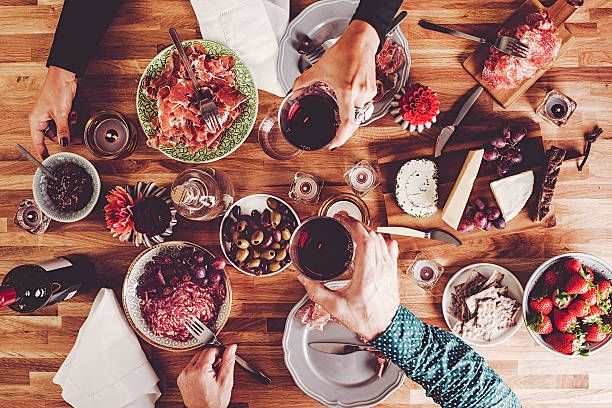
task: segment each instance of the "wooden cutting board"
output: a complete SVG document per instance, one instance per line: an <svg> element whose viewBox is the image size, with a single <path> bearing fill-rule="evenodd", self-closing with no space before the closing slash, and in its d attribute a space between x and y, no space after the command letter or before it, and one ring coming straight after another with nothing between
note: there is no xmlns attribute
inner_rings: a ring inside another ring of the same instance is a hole
<svg viewBox="0 0 612 408"><path fill-rule="evenodd" d="M450 232L463 241L504 234L520 232L532 228L547 226L548 216L543 223L532 222L530 216L535 207L536 195L542 179L545 153L539 124L533 122L519 123L513 121L513 125L526 127L529 136L521 142L523 161L520 165L513 167L509 175L532 169L535 175L534 192L526 205L518 215L507 223L506 229L500 230L493 227L488 232L476 229L468 233L459 233L447 225L441 218L442 210L469 151L483 147L491 137L501 132L501 126L461 126L453 133L451 142L445 147L444 154L437 159L433 158L433 148L430 144L412 143L408 142L381 144L377 146L377 160L381 174L384 200L388 225L393 226L405 226L422 230L441 229ZM397 171L409 159L426 158L436 161L438 168L438 212L431 217L423 218L415 218L405 213L397 204L394 191ZM494 166L488 167L483 160L469 200L473 200L477 197L483 197L492 205L497 205L489 185L490 182L500 178L496 173ZM435 241L393 236L401 241L401 245L418 249L424 247L438 245L449 245ZM577 167L574 160L579 154L567 152L564 167ZM561 177L565 176L562 168Z"/></svg>
<svg viewBox="0 0 612 408"><path fill-rule="evenodd" d="M482 71L485 61L488 59L490 47L485 44L476 49L463 63L464 68L477 80L498 103L506 109L546 72L546 70L538 70L532 78L527 79L516 88L512 89L500 90L492 88L485 83L482 78ZM563 55L575 41L573 35L565 27L564 22L577 8L567 4L567 0L557 0L554 4L547 9L557 28L562 40L562 44L558 53L555 61ZM545 8L538 0L526 0L506 22L502 24L502 27L513 29L525 23L525 17L530 14ZM489 38L495 38L496 33L489 33Z"/></svg>

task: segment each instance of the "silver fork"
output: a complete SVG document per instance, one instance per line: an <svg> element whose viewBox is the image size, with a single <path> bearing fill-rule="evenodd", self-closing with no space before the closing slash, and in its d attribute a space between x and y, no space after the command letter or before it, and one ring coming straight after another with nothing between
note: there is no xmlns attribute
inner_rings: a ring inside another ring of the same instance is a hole
<svg viewBox="0 0 612 408"><path fill-rule="evenodd" d="M497 37L495 41L491 42L486 39L461 32L423 20L422 20L418 24L423 28L443 33L478 42L491 45L503 53L509 55L521 58L527 58L529 51L529 47L512 37L505 36Z"/></svg>
<svg viewBox="0 0 612 408"><path fill-rule="evenodd" d="M216 132L222 128L221 119L220 114L216 105L210 98L204 96L202 90L189 62L188 58L183 48L177 32L174 28L170 28L169 33L178 52L181 62L185 68L196 91L199 102L199 106L200 112L206 124L211 132Z"/></svg>
<svg viewBox="0 0 612 408"><path fill-rule="evenodd" d="M188 321L183 322L186 328L187 328L191 335L203 344L211 344L219 346L223 352L226 348L218 341L214 333L195 316L190 314ZM271 379L259 369L249 363L236 354L236 362L248 372L252 376L263 384L268 386L271 382Z"/></svg>

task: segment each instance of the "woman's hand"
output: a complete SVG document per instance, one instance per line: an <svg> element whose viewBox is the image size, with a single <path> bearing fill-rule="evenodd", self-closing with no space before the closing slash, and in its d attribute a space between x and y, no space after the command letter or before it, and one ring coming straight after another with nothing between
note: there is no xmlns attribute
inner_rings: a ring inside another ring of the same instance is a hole
<svg viewBox="0 0 612 408"><path fill-rule="evenodd" d="M296 79L293 85L293 90L308 86L316 82L321 81L331 86L336 94L341 122L335 137L328 148L332 150L344 144L359 126L355 121L355 108L365 106L376 94L375 56L380 41L377 33L371 25L363 21L357 20L351 22L346 30L338 40L321 58L318 62Z"/></svg>
<svg viewBox="0 0 612 408"><path fill-rule="evenodd" d="M225 408L229 405L234 378L234 370L236 351L237 345L231 345L226 348L219 363L218 363L220 347L208 347L195 354L191 361L183 370L177 378L177 383L183 399L184 404L188 408ZM219 365L216 371L217 363Z"/></svg>
<svg viewBox="0 0 612 408"><path fill-rule="evenodd" d="M391 323L400 304L397 276L398 245L396 241L392 240L387 241L382 235L373 231L345 213L341 212L334 217L341 221L349 230L356 245L353 267L354 271L352 279L344 288L334 291L326 288L322 283L311 280L302 275L298 275L298 280L303 284L310 298L322 307L347 328L369 341L375 338L386 330Z"/></svg>
<svg viewBox="0 0 612 408"><path fill-rule="evenodd" d="M77 87L76 77L74 73L55 66L50 66L44 84L38 99L29 115L30 129L33 143L40 157L43 159L49 156L49 154L44 140L45 134L53 140L57 140L62 147L67 147L70 143L70 134L69 119L72 103L76 93ZM54 122L55 126L50 125Z"/></svg>

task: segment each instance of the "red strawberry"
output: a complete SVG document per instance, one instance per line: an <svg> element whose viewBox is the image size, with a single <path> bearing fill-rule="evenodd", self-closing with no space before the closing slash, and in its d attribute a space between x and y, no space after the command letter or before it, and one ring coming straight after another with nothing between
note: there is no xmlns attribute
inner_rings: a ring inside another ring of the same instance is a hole
<svg viewBox="0 0 612 408"><path fill-rule="evenodd" d="M585 301L581 300L575 300L568 308L568 312L574 316L577 317L583 317L587 315L590 311L590 307Z"/></svg>
<svg viewBox="0 0 612 408"><path fill-rule="evenodd" d="M565 292L560 292L560 290L556 289L553 293L551 297L554 306L558 307L559 309L563 309L569 306L571 302L572 302L574 297Z"/></svg>
<svg viewBox="0 0 612 408"><path fill-rule="evenodd" d="M579 346L577 337L573 334L569 333L562 333L556 332L549 335L544 338L544 339L550 346L558 352L563 354L570 355L578 351Z"/></svg>
<svg viewBox="0 0 612 408"><path fill-rule="evenodd" d="M577 274L573 274L569 279L565 287L567 294L583 294L587 292L590 288L589 282L581 276Z"/></svg>
<svg viewBox="0 0 612 408"><path fill-rule="evenodd" d="M541 313L537 315L537 317L532 320L528 327L537 333L544 335L551 333L553 329L552 323L549 317Z"/></svg>
<svg viewBox="0 0 612 408"><path fill-rule="evenodd" d="M585 337L586 341L596 342L600 342L606 339L607 335L611 332L610 325L606 324L594 324L587 327L587 333Z"/></svg>
<svg viewBox="0 0 612 408"><path fill-rule="evenodd" d="M604 280L597 282L597 289L601 294L601 299L606 299L609 295L611 290L611 286L612 286L610 282L605 280Z"/></svg>
<svg viewBox="0 0 612 408"><path fill-rule="evenodd" d="M593 288L581 295L583 300L589 305L592 306L596 304L598 300L598 292L597 288Z"/></svg>
<svg viewBox="0 0 612 408"><path fill-rule="evenodd" d="M581 274L584 278L590 282L593 282L594 278L594 275L592 271L589 267L585 266L584 266L581 272Z"/></svg>
<svg viewBox="0 0 612 408"><path fill-rule="evenodd" d="M590 316L598 317L602 315L602 312L600 308L596 305L592 305L590 308L590 312L584 317L592 317Z"/></svg>
<svg viewBox="0 0 612 408"><path fill-rule="evenodd" d="M562 332L566 332L573 328L577 322L576 316L569 313L561 310L555 309L553 312L553 319L554 325L558 330Z"/></svg>
<svg viewBox="0 0 612 408"><path fill-rule="evenodd" d="M564 265L564 270L568 273L580 273L582 269L582 267L581 262L574 258L571 258L566 261Z"/></svg>
<svg viewBox="0 0 612 408"><path fill-rule="evenodd" d="M560 281L560 277L558 272L551 268L546 271L544 275L544 286L549 289L555 288L559 285Z"/></svg>
<svg viewBox="0 0 612 408"><path fill-rule="evenodd" d="M538 298L532 297L529 303L529 307L533 310L542 314L547 315L551 312L553 307L553 303L551 299L543 296Z"/></svg>

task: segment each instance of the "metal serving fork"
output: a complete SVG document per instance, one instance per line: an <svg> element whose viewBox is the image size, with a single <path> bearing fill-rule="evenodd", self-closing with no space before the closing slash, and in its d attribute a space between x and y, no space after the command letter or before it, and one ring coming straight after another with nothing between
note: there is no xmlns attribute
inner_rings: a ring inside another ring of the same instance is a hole
<svg viewBox="0 0 612 408"><path fill-rule="evenodd" d="M529 47L514 38L506 36L497 37L495 41L491 42L484 38L474 36L445 27L424 20L420 20L418 24L423 28L443 33L478 42L491 45L503 53L517 57L524 58L528 57Z"/></svg>
<svg viewBox="0 0 612 408"><path fill-rule="evenodd" d="M220 114L216 105L210 98L205 97L190 64L177 33L174 28L170 28L169 33L178 52L181 62L185 68L195 88L199 101L199 106L200 112L206 124L211 132L217 132L222 127Z"/></svg>
<svg viewBox="0 0 612 408"><path fill-rule="evenodd" d="M191 315L184 324L192 336L203 344L213 344L219 346L224 351L225 347L218 341L214 333L195 316ZM271 382L271 379L259 369L249 363L236 354L236 362L248 372L252 376L263 384L268 386Z"/></svg>

